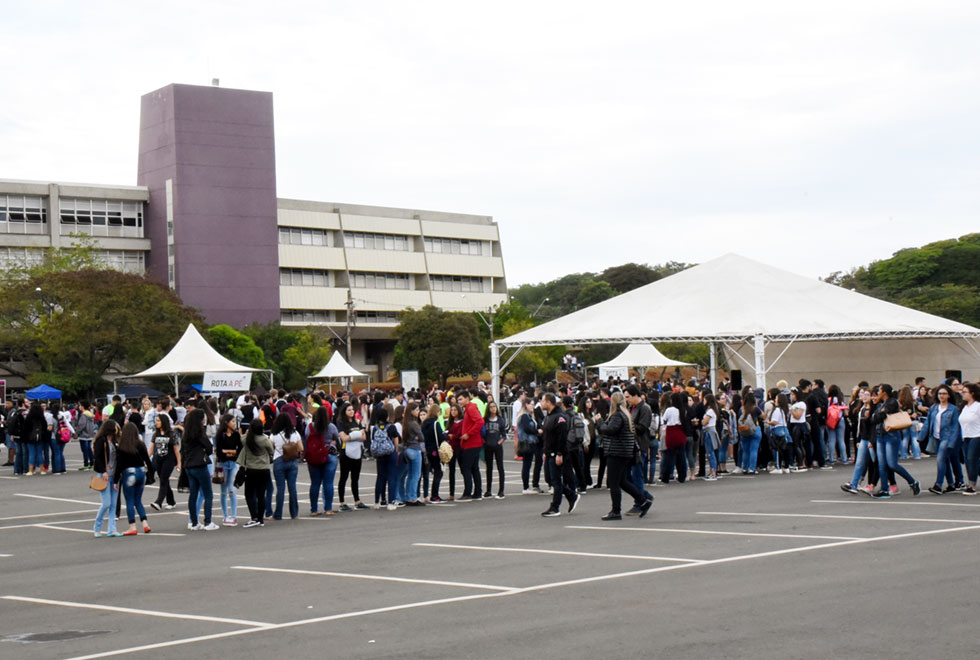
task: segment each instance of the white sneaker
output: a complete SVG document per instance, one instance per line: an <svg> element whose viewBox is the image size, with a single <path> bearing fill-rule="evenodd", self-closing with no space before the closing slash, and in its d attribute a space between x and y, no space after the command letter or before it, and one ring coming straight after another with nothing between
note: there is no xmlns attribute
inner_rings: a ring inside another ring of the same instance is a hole
<svg viewBox="0 0 980 660"><path fill-rule="evenodd" d="M213 522L212 522L207 525L208 526L203 526L199 525L199 528L204 530L205 531L214 531L219 529L219 526L217 525Z"/></svg>
<svg viewBox="0 0 980 660"><path fill-rule="evenodd" d="M188 521L187 525L187 529L190 530L194 530L197 528L196 527L192 522Z"/></svg>
<svg viewBox="0 0 980 660"><path fill-rule="evenodd" d="M522 490L522 495L530 495L537 494L535 493L538 492L531 488L527 488Z"/></svg>
<svg viewBox="0 0 980 660"><path fill-rule="evenodd" d="M168 510L171 510L177 507L176 506L175 504L167 504L163 506L165 507L164 508Z"/></svg>
<svg viewBox="0 0 980 660"><path fill-rule="evenodd" d="M386 506L387 510L392 511L396 510L398 508L396 504L395 503L391 503Z"/></svg>
<svg viewBox="0 0 980 660"><path fill-rule="evenodd" d="M774 469L769 470L769 474L782 474L783 472L782 470L778 468L774 468Z"/></svg>
<svg viewBox="0 0 980 660"><path fill-rule="evenodd" d="M732 470L732 474L742 474L743 472L742 468L738 467L736 467Z"/></svg>
<svg viewBox="0 0 980 660"><path fill-rule="evenodd" d="M200 523L196 524L198 525L193 525L189 523L188 525L188 529L194 531L200 531L205 529L204 525Z"/></svg>

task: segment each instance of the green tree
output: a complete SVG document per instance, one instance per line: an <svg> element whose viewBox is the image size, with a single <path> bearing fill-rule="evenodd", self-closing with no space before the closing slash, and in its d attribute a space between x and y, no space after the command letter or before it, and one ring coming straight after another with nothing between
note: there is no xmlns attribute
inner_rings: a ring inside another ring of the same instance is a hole
<svg viewBox="0 0 980 660"><path fill-rule="evenodd" d="M0 286L0 355L10 359L0 365L14 374L25 376L31 386L44 382L70 394L93 395L107 386L103 377L113 366L129 374L156 362L190 322L201 323L197 313L183 304L172 291L141 276L112 270L84 269L72 272L51 271L27 276ZM20 369L14 361L25 365Z"/></svg>
<svg viewBox="0 0 980 660"><path fill-rule="evenodd" d="M308 328L302 328L293 333L295 340L291 346L284 351L281 364L282 376L282 382L287 389L294 390L302 389L306 385L308 377L316 373L326 364L330 357L331 351L328 341L321 335Z"/></svg>
<svg viewBox="0 0 980 660"><path fill-rule="evenodd" d="M398 342L395 349L394 368L402 370L419 369L421 382L438 382L444 386L448 377L475 373L480 369L482 349L479 329L473 314L448 312L428 305L419 310L408 310L403 313L399 325L395 328L394 335Z"/></svg>
<svg viewBox="0 0 980 660"><path fill-rule="evenodd" d="M608 268L600 274L600 279L608 283L617 293L624 293L640 287L660 279L662 276L650 266L645 264L629 263Z"/></svg>
<svg viewBox="0 0 980 660"><path fill-rule="evenodd" d="M528 379L536 374L552 374L559 365L561 357L564 352L564 347L558 346L525 348L518 353L506 368L505 372L514 374L521 379ZM506 337L529 329L535 325L530 319L523 319L513 318L506 321L502 328L500 337Z"/></svg>
<svg viewBox="0 0 980 660"><path fill-rule="evenodd" d="M616 293L608 282L597 280L590 280L580 288L575 300L576 309L582 309L614 297Z"/></svg>
<svg viewBox="0 0 980 660"><path fill-rule="evenodd" d="M217 351L227 358L241 365L263 369L267 367L264 353L247 334L239 331L226 324L219 324L209 328L210 343Z"/></svg>

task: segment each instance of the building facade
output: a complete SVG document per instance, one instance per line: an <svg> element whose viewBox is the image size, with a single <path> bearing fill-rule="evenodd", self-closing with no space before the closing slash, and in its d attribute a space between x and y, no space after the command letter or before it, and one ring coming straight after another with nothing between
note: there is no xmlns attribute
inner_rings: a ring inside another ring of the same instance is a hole
<svg viewBox="0 0 980 660"><path fill-rule="evenodd" d="M279 320L284 326L324 326L332 332L341 351L350 337L350 364L377 379L389 376L395 345L392 335L401 311L431 305L452 311L485 311L508 300L498 225L488 216L277 198L272 94L264 92L184 85L169 85L142 97L137 187L0 180L0 268L37 262L47 247L71 247L74 233L92 236L99 255L110 267L145 274L171 287L186 304L198 308L210 323L227 323L236 327Z"/></svg>

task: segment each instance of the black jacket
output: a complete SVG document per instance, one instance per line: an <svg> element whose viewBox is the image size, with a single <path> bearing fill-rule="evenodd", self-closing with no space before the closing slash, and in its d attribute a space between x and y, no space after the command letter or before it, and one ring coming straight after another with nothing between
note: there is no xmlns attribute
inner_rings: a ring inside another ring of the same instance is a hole
<svg viewBox="0 0 980 660"><path fill-rule="evenodd" d="M181 445L182 469L194 468L207 466L211 462L210 458L213 448L211 443L205 434L202 428L196 439L188 436L192 435L185 432Z"/></svg>
<svg viewBox="0 0 980 660"><path fill-rule="evenodd" d="M629 458L633 458L634 448L637 443L626 417L622 411L618 411L606 420L600 421L597 426L602 438L602 445L605 455Z"/></svg>
<svg viewBox="0 0 980 660"><path fill-rule="evenodd" d="M644 401L631 410L636 443L641 451L648 451L650 446L650 428L652 424L652 411L649 405Z"/></svg>
<svg viewBox="0 0 980 660"><path fill-rule="evenodd" d="M556 406L545 418L542 425L543 431L543 448L545 453L549 455L564 456L567 452L567 436L569 428L567 420L560 408Z"/></svg>

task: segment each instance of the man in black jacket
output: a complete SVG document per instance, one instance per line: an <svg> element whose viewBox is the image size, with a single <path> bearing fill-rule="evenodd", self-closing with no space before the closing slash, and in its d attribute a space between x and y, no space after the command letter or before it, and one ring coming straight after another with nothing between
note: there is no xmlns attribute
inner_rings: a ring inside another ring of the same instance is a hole
<svg viewBox="0 0 980 660"><path fill-rule="evenodd" d="M551 475L551 482L553 489L552 502L548 509L542 513L542 517L554 517L559 515L563 495L568 500L568 513L572 513L578 504L580 497L573 488L574 478L570 460L568 460L567 439L569 425L567 419L557 404L557 400L554 394L549 392L544 395L541 406L546 415L543 422L543 449L545 457L547 473Z"/></svg>
<svg viewBox="0 0 980 660"><path fill-rule="evenodd" d="M641 461L631 466L630 480L639 492L643 492L645 499L653 501L653 496L645 490L644 474L646 474L645 462L643 455L649 456L650 444L650 431L653 421L652 410L640 392L637 386L632 384L627 388L625 398L629 406L634 428L634 433L641 456ZM640 515L640 507L635 506L625 515ZM653 456L650 460L655 461L657 457Z"/></svg>

